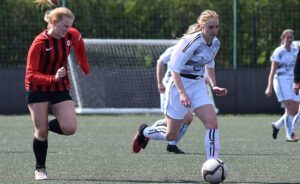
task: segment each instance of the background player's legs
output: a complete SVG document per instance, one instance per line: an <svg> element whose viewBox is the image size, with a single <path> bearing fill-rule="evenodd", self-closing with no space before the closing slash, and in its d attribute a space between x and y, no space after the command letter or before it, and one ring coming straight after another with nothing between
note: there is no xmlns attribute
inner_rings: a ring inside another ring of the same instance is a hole
<svg viewBox="0 0 300 184"><path fill-rule="evenodd" d="M284 124L287 115L285 112L277 121L272 123L272 128L273 130L272 135L273 139L277 139L277 136L280 129L285 123Z"/></svg>
<svg viewBox="0 0 300 184"><path fill-rule="evenodd" d="M286 131L286 137L287 141L295 141L292 137L292 124L294 115L296 115L298 110L298 103L292 100L284 100L283 103L285 107L285 110L287 115L284 120Z"/></svg>
<svg viewBox="0 0 300 184"><path fill-rule="evenodd" d="M188 111L184 118L182 126L180 128L179 134L175 140L171 141L169 141L167 147L167 151L176 153L177 154L183 154L184 152L180 149L177 146L177 145L184 136L188 129L193 119L193 114L189 111Z"/></svg>

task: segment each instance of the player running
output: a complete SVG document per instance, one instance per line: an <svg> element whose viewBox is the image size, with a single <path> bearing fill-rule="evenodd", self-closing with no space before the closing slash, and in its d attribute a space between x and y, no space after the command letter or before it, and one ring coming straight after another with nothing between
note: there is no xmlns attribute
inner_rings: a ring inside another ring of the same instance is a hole
<svg viewBox="0 0 300 184"><path fill-rule="evenodd" d="M198 25L197 30L195 33L184 35L176 45L173 51L168 65L172 76L171 80L168 82L166 90L166 99L164 107L165 116L167 117L167 131L162 131L154 130L143 123L133 140L133 150L136 154L143 148L145 148L149 140L149 139L166 140L168 141L176 139L180 131L184 117L188 111L193 111L197 117L201 120L206 128L205 142L206 158L219 158L219 135L217 118L216 113L206 87L204 76L203 77L205 71L207 72L207 76L211 86L216 95L221 96L227 95L227 89L216 85L215 73L214 69L215 63L214 59L220 47L220 43L216 36L219 29L219 16L215 11L209 10L204 10L198 18Z"/></svg>
<svg viewBox="0 0 300 184"><path fill-rule="evenodd" d="M89 68L84 43L80 34L76 29L71 27L75 18L74 14L67 8L63 7L58 7L46 13L45 18L48 24L48 28L38 35L34 40L28 52L25 81L26 95L26 99L31 116L35 132L33 142L33 151L36 159L35 172L35 180L41 180L48 179L46 168L46 160L48 144L48 130L64 135L71 135L75 133L77 125L76 115L73 102L69 93L70 87L69 77L67 71L67 59L69 55L71 47L74 47L81 68L85 74L89 74ZM55 119L48 121L48 105L50 104ZM37 3L44 4L50 3L46 0L37 0Z"/></svg>

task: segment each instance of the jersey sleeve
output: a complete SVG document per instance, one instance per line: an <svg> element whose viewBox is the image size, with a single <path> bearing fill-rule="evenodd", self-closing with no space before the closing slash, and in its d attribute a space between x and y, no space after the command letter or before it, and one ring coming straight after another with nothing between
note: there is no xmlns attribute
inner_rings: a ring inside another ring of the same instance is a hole
<svg viewBox="0 0 300 184"><path fill-rule="evenodd" d="M300 51L298 51L298 52L295 65L294 68L294 82L296 83L300 83Z"/></svg>
<svg viewBox="0 0 300 184"><path fill-rule="evenodd" d="M174 48L174 49L171 55L170 61L168 64L169 69L177 73L180 73L184 67L184 66L189 59L193 56L194 52L199 46L198 42L197 41L198 38L197 37L191 40L187 38L182 38L177 44Z"/></svg>
<svg viewBox="0 0 300 184"><path fill-rule="evenodd" d="M84 74L88 74L89 72L89 66L86 51L85 45L82 37L79 31L74 28L70 28L69 32L72 34L73 41L74 45L75 53L79 63L80 67L84 73Z"/></svg>
<svg viewBox="0 0 300 184"><path fill-rule="evenodd" d="M42 43L37 41L34 41L31 46L29 50L27 58L26 77L27 80L34 84L42 85L46 84L47 85L52 83L55 82L55 75L49 75L43 74L39 72L38 71L40 63L40 57L42 50Z"/></svg>
<svg viewBox="0 0 300 184"><path fill-rule="evenodd" d="M172 52L174 46L167 48L164 53L160 56L159 60L163 62L165 64L167 64L170 60L170 59Z"/></svg>
<svg viewBox="0 0 300 184"><path fill-rule="evenodd" d="M276 48L270 58L271 61L274 62L281 62L281 50L279 46L278 48Z"/></svg>

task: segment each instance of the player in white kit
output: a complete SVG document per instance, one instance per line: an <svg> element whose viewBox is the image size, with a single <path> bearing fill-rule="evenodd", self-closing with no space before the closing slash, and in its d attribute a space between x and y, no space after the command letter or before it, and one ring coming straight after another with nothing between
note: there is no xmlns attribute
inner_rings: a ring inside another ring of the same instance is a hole
<svg viewBox="0 0 300 184"><path fill-rule="evenodd" d="M160 94L161 106L161 111L163 112L164 107L163 109L165 98L165 87L170 79L171 77L171 72L168 68L165 73L164 77L162 77L165 69L165 65L170 61L170 57L174 46L169 48L160 56L160 57L157 62L157 81L158 89ZM181 128L179 134L175 140L171 141L169 141L167 147L167 151L172 152L176 154L183 154L184 152L176 146L183 137L188 129L188 128L191 123L193 118L193 114L189 111L188 111L183 120L183 123ZM166 131L167 129L167 119L165 118L163 119L157 120L151 127L154 129L158 130L160 129Z"/></svg>
<svg viewBox="0 0 300 184"><path fill-rule="evenodd" d="M214 59L220 47L220 43L216 36L219 29L219 16L215 11L209 10L204 10L198 18L198 28L195 33L186 35L181 38L174 48L168 66L171 71L172 78L168 82L165 94L166 94L166 98L164 108L165 115L167 118L167 132L154 130L144 124L141 125L138 132L133 140L133 150L136 154L143 148L145 148L149 139L166 140L175 140L179 133L184 117L188 111L193 111L198 118L202 121L206 129L205 142L206 158L219 158L219 135L217 118L215 110L212 104L213 103L208 93L203 75L205 70L207 72L207 76L213 90L217 96L222 96L227 95L227 89L219 87L216 83L214 67L215 63Z"/></svg>
<svg viewBox="0 0 300 184"><path fill-rule="evenodd" d="M286 140L289 142L294 142L299 140L299 137L295 135L292 131L292 122L294 117L297 113L300 99L300 96L295 95L293 91L293 78L294 76L293 71L297 55L299 50L292 43L294 36L294 31L290 29L287 29L282 32L281 37L281 45L275 49L270 59L272 62L268 80L268 85L265 91L265 93L269 98L272 93L272 87L273 87L277 97L278 101L284 105L285 110L285 114L278 120L274 123L272 123L273 133L273 138L276 139L279 130L281 126L285 125L286 131Z"/></svg>

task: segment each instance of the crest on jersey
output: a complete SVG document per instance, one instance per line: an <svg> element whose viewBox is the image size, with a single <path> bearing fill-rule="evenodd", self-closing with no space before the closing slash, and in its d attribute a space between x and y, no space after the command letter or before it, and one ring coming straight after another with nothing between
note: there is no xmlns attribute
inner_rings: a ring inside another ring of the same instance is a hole
<svg viewBox="0 0 300 184"><path fill-rule="evenodd" d="M70 40L67 40L67 46L70 46Z"/></svg>

